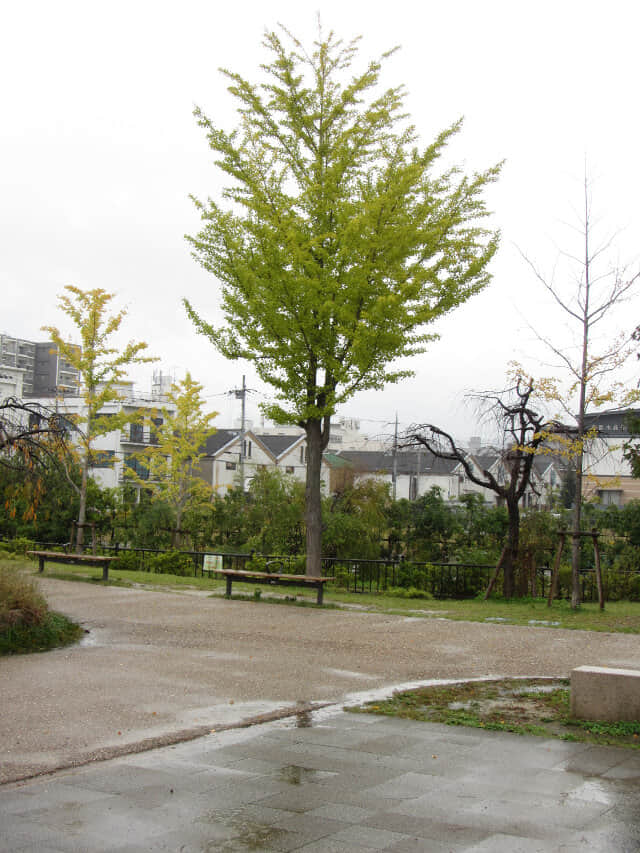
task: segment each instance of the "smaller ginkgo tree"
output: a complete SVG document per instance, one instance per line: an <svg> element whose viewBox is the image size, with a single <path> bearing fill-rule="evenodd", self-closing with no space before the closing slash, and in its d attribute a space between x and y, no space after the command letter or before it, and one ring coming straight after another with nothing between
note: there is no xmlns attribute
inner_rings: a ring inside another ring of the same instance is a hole
<svg viewBox="0 0 640 853"><path fill-rule="evenodd" d="M69 284L58 298L59 309L70 318L80 337L81 345L69 343L56 326L43 326L42 330L49 333L61 357L80 372L82 378L81 397L83 405L81 411L73 419L75 423L74 438L78 443L77 458L81 473L81 481L78 488L79 506L75 550L82 552L87 511L87 490L96 439L124 426L139 417L123 410L108 415L104 412L105 406L122 398L122 384L127 378L127 370L131 365L151 362L158 359L144 354L148 343L131 341L123 346L114 340L127 313L126 308L111 314L113 295L100 288L85 291Z"/></svg>
<svg viewBox="0 0 640 853"><path fill-rule="evenodd" d="M210 503L213 495L212 487L202 478L200 464L206 453L206 440L217 431L212 423L218 413L205 411L205 402L201 395L203 388L187 371L185 379L172 385L168 398L169 405L162 408L160 416L154 414L148 424L153 442L134 455L139 464L135 468L127 466L125 470L125 479L147 490L153 499L165 504L171 512L173 524L171 542L173 548L179 547L184 532L182 526L185 516L203 505Z"/></svg>

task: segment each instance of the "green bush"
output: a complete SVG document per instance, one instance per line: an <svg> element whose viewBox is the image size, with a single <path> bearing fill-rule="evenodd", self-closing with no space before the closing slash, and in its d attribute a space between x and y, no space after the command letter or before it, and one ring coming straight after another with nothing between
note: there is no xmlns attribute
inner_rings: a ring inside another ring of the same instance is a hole
<svg viewBox="0 0 640 853"><path fill-rule="evenodd" d="M294 556L290 559L289 564L285 563L285 571L292 574L299 574L304 575L306 572L306 555L303 554Z"/></svg>
<svg viewBox="0 0 640 853"><path fill-rule="evenodd" d="M424 591L428 590L430 585L430 565L418 566L408 562L399 563L396 573L396 584L395 588L406 588L404 589L414 588Z"/></svg>
<svg viewBox="0 0 640 853"><path fill-rule="evenodd" d="M244 563L244 568L246 571L267 573L274 569L274 567L267 567L267 562L265 558L258 556L254 556ZM279 571L279 567L275 567L276 572Z"/></svg>
<svg viewBox="0 0 640 853"><path fill-rule="evenodd" d="M26 577L18 570L12 567L2 566L0 570L0 631L15 625L34 625L40 623L44 618L47 612L47 604L34 581Z"/></svg>
<svg viewBox="0 0 640 853"><path fill-rule="evenodd" d="M143 554L138 552L126 551L119 553L115 561L111 564L113 569L136 571L144 571L161 574L172 574L178 576L190 576L194 574L194 565L192 557L179 551L174 550L156 554L152 553Z"/></svg>
<svg viewBox="0 0 640 853"><path fill-rule="evenodd" d="M27 551L34 549L34 543L32 540L25 537L21 537L8 541L0 541L0 553L3 557L9 554L14 555L25 556Z"/></svg>
<svg viewBox="0 0 640 853"><path fill-rule="evenodd" d="M342 565L334 564L334 582L337 587L343 589L348 589L352 582L352 576L349 569L346 565Z"/></svg>
<svg viewBox="0 0 640 853"><path fill-rule="evenodd" d="M623 570L619 570L615 567L605 572L603 578L603 582L606 600L613 601L627 600L630 601L640 601L640 573L635 571Z"/></svg>
<svg viewBox="0 0 640 853"><path fill-rule="evenodd" d="M81 637L83 632L81 627L67 618L63 614L47 611L39 623L35 624L14 624L0 629L0 655L45 651L75 642Z"/></svg>
<svg viewBox="0 0 640 853"><path fill-rule="evenodd" d="M145 569L151 572L161 574L172 574L178 576L189 576L194 574L194 565L193 560L189 555L176 551L169 551L159 554L147 555Z"/></svg>
<svg viewBox="0 0 640 853"><path fill-rule="evenodd" d="M131 551L125 551L123 552L119 552L117 557L111 565L113 569L127 570L132 571L144 570L145 568L142 564L142 557L139 553Z"/></svg>
<svg viewBox="0 0 640 853"><path fill-rule="evenodd" d="M419 599L432 600L433 596L428 591L411 586L409 587L389 587L386 592L388 596L408 599Z"/></svg>

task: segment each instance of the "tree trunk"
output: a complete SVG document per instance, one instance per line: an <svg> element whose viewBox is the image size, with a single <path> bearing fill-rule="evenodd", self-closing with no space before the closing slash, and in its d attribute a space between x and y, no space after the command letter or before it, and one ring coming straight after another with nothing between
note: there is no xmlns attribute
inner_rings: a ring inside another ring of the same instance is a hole
<svg viewBox="0 0 640 853"><path fill-rule="evenodd" d="M572 515L572 585L571 606L573 610L579 607L581 602L580 576L581 558L581 539L580 535L581 523L581 506L582 484L583 475L582 468L582 451L580 451L578 457L576 467L576 490Z"/></svg>
<svg viewBox="0 0 640 853"><path fill-rule="evenodd" d="M589 370L588 358L590 322L590 289L591 285L589 243L589 211L586 179L585 175L585 193L584 270L584 294L582 306L582 345L581 368L579 379L579 400L577 426L578 455L576 461L576 486L572 517L572 587L571 608L577 609L581 602L580 578L581 556L581 513L584 449L586 398L586 387L588 382Z"/></svg>
<svg viewBox="0 0 640 853"><path fill-rule="evenodd" d="M306 574L310 576L319 577L321 573L322 529L321 484L321 467L323 447L322 434L322 423L320 419L308 420L305 428L307 441L306 494L305 520L306 524Z"/></svg>
<svg viewBox="0 0 640 853"><path fill-rule="evenodd" d="M508 533L508 549L506 558L503 567L503 591L505 598L512 598L515 591L515 567L517 566L519 547L519 537L520 515L519 507L517 499L506 498L507 505L509 526Z"/></svg>
<svg viewBox="0 0 640 853"><path fill-rule="evenodd" d="M76 528L76 542L75 551L79 554L83 552L84 536L84 526L86 522L86 505L89 459L89 450L84 455L82 466L82 475L79 499L78 522Z"/></svg>
<svg viewBox="0 0 640 853"><path fill-rule="evenodd" d="M176 550L180 547L181 541L181 524L182 512L180 509L176 511L176 517L175 526L171 532L171 546L172 550Z"/></svg>

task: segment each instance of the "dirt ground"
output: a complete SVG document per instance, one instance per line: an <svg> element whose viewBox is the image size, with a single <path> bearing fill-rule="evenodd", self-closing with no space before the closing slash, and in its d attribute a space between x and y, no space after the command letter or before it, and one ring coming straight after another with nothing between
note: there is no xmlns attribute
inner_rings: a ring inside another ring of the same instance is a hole
<svg viewBox="0 0 640 853"><path fill-rule="evenodd" d="M515 675L568 676L572 668L585 664L636 668L640 659L640 636L461 622L349 611L311 609L211 598L198 594L94 586L45 578L40 582L51 607L80 622L87 631L83 643L48 653L0 658L0 782L203 734L262 715L302 709L308 703L339 703L356 697L366 699L397 686L430 680Z"/></svg>

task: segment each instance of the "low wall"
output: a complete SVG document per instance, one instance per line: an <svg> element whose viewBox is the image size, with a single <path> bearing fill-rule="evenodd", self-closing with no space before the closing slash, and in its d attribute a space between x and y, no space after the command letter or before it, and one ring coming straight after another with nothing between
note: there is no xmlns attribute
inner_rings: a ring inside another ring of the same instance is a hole
<svg viewBox="0 0 640 853"><path fill-rule="evenodd" d="M571 672L571 714L578 719L607 721L611 722L640 720L640 671L636 670L591 666L580 666Z"/></svg>

